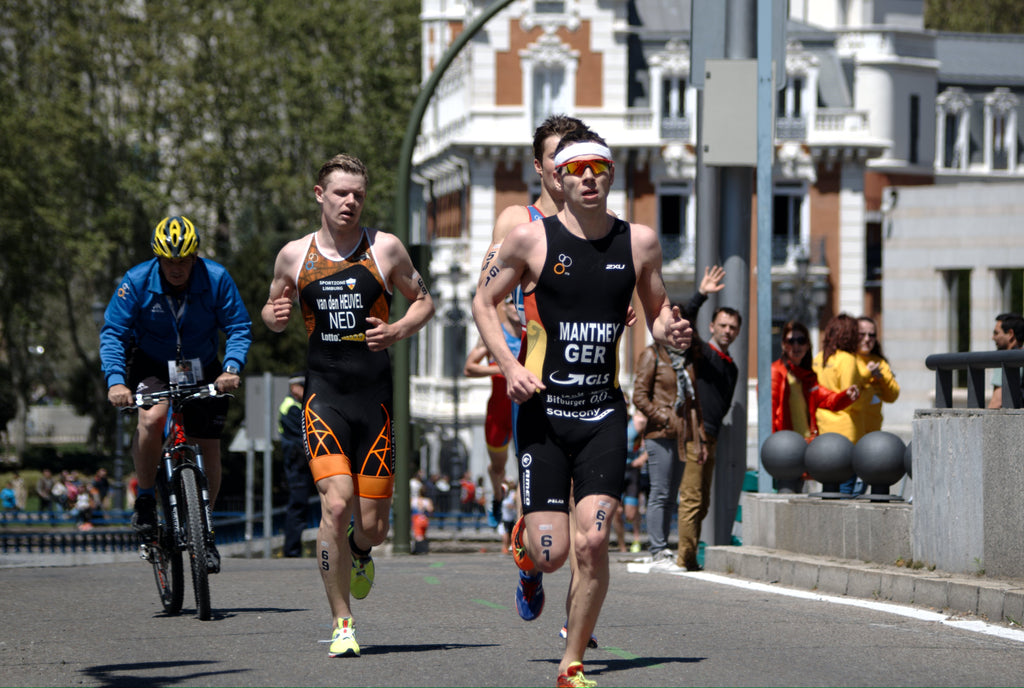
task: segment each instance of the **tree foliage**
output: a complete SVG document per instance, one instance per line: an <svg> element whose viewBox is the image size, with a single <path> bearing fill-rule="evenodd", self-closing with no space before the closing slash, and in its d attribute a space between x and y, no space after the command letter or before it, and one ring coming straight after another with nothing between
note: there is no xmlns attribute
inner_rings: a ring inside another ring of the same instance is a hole
<svg viewBox="0 0 1024 688"><path fill-rule="evenodd" d="M250 372L289 372L303 363L305 339L299 327L284 336L269 333L259 319L276 253L285 242L313 229L318 218L311 191L321 161L342 150L363 158L371 172L371 194L364 216L365 223L388 227L401 137L419 84L419 0L318 0L300 5L286 0L78 0L0 0L0 215L0 360L9 372L14 393L26 404L42 388L109 422L97 353L97 309L109 300L118 277L132 265L149 257L149 234L158 220L171 212L190 215L202 234L202 253L229 266L255 320Z"/></svg>
<svg viewBox="0 0 1024 688"><path fill-rule="evenodd" d="M1024 33L1024 4L1019 0L925 0L925 26L930 29L948 31L978 33Z"/></svg>

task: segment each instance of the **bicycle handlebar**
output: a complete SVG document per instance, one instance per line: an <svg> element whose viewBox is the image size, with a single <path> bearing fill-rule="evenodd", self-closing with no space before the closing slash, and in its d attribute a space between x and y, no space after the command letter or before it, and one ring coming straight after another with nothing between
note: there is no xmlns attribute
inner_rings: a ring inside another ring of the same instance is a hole
<svg viewBox="0 0 1024 688"><path fill-rule="evenodd" d="M222 394L217 391L215 383L174 386L166 390L145 394L136 394L132 396L137 407L155 405L166 399L169 399L173 402L183 402L198 399L217 396L233 396L227 393Z"/></svg>

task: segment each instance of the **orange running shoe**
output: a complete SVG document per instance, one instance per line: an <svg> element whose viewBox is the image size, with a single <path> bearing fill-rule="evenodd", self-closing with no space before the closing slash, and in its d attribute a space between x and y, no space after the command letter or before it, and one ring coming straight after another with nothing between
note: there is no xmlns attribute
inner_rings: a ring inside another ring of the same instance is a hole
<svg viewBox="0 0 1024 688"><path fill-rule="evenodd" d="M511 539L512 543L511 548L514 561L521 570L528 572L534 570L535 566L532 560L524 547L522 538L525 527L524 517L520 517L515 524L512 531Z"/></svg>

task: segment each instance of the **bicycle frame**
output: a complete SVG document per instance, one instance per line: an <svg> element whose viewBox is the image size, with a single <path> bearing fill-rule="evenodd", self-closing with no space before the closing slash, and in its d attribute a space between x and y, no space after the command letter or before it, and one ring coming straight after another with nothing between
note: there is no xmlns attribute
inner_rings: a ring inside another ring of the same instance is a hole
<svg viewBox="0 0 1024 688"><path fill-rule="evenodd" d="M140 544L140 555L154 566L158 588L165 611L172 614L180 612L183 599L183 577L182 554L188 552L196 603L196 614L202 620L209 619L211 614L208 578L208 552L214 546L212 513L209 490L202 453L198 444L189 442L184 429L184 405L186 401L219 395L214 385L172 385L166 391L135 395L136 406L149 406L169 402L161 460L157 475L157 489L164 518L159 525L159 536L154 542Z"/></svg>
<svg viewBox="0 0 1024 688"><path fill-rule="evenodd" d="M182 470L191 470L193 466L199 469L195 473L200 491L205 532L208 541L212 541L212 513L203 457L199 445L188 442L184 430L183 411L178 405L172 402L168 417L168 430L163 446L161 462L161 481L166 488L173 529L175 546L180 550L187 547L187 535L182 523L177 499L180 491L177 487L179 483L179 476ZM185 447L192 451L182 451ZM194 458L194 464L189 458Z"/></svg>

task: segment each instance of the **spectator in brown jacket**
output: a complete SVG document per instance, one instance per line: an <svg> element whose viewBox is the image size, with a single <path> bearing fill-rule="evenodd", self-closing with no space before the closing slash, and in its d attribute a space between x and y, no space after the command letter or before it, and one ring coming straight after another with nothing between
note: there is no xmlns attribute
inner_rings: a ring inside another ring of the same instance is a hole
<svg viewBox="0 0 1024 688"><path fill-rule="evenodd" d="M634 401L637 408L648 420L643 436L648 455L647 463L650 479L650 492L648 497L646 518L650 553L653 563L672 562L674 558L667 541L678 488L682 477L683 465L679 459L678 438L685 433L685 420L677 410L677 375L673 365L673 357L682 362L683 352L670 350L660 344L652 344L644 349L637 362L634 386Z"/></svg>

